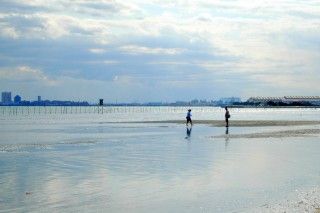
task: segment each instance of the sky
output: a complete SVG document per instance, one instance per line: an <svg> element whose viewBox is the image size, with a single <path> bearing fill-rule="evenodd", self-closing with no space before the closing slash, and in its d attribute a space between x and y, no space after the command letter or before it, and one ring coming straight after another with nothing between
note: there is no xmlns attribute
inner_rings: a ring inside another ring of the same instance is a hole
<svg viewBox="0 0 320 213"><path fill-rule="evenodd" d="M39 94L44 99L52 99L96 102L100 98L104 98L106 102L142 102L157 101L170 102L178 100L205 99L209 100L223 97L238 96L244 98L255 96L320 95L320 0L196 0L178 0L174 1L160 0L93 0L1 0L0 7L0 91L11 91L14 95L19 94L24 100L35 100Z"/></svg>

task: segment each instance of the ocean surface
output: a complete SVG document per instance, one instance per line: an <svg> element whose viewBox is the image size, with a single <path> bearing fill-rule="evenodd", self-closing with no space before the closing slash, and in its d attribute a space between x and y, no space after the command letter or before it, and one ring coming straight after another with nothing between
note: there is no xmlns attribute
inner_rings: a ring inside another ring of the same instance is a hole
<svg viewBox="0 0 320 213"><path fill-rule="evenodd" d="M252 212L263 210L268 206L285 203L319 187L320 183L320 145L319 134L295 137L233 138L227 135L242 134L309 128L319 129L319 125L304 126L262 127L230 127L227 132L225 127L213 127L209 125L196 124L197 120L224 120L224 109L212 107L191 107L195 125L191 128L183 124L188 107L16 107L0 107L0 212L180 212ZM230 109L231 120L320 120L320 109ZM166 121L168 120L181 120L181 123L144 123L141 121Z"/></svg>

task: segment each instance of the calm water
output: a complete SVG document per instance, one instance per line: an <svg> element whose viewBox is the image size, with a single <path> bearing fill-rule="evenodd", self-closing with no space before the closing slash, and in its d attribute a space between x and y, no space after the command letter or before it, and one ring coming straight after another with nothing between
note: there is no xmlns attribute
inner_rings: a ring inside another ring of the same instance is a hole
<svg viewBox="0 0 320 213"><path fill-rule="evenodd" d="M51 110L40 108L40 112L26 114L25 108L16 113L7 109L0 109L0 212L37 212L41 211L60 212L225 212L246 212L253 208L281 200L288 199L298 191L305 191L320 185L320 145L319 136L307 137L247 139L243 138L229 138L213 139L212 136L225 135L225 128L195 125L189 133L184 124L160 124L128 123L124 121L131 121L185 119L186 108L157 107L153 108L105 108L103 114L94 113L83 109L62 114L52 107ZM232 119L309 120L320 120L320 109L231 109ZM219 108L193 108L193 119L223 119L223 110ZM229 127L229 134L249 133L297 128L319 128L319 126L307 127Z"/></svg>

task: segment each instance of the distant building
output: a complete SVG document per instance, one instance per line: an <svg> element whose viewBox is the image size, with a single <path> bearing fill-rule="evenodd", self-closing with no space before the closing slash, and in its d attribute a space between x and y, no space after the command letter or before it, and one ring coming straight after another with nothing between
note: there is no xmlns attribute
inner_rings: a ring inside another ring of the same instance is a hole
<svg viewBox="0 0 320 213"><path fill-rule="evenodd" d="M226 98L221 98L218 102L223 105L225 105L232 104L237 102L241 102L241 98L237 97L230 97Z"/></svg>
<svg viewBox="0 0 320 213"><path fill-rule="evenodd" d="M21 101L21 97L18 95L17 94L14 98L14 102L15 104L19 104Z"/></svg>
<svg viewBox="0 0 320 213"><path fill-rule="evenodd" d="M248 99L247 102L252 103L266 103L271 101L276 103L278 102L282 102L282 98L280 97L252 97Z"/></svg>
<svg viewBox="0 0 320 213"><path fill-rule="evenodd" d="M316 102L319 102L320 100L320 96L284 96L283 99L283 101L295 101L300 102L298 101L302 102L300 101Z"/></svg>
<svg viewBox="0 0 320 213"><path fill-rule="evenodd" d="M11 104L12 102L11 96L11 92L2 92L2 97L1 101L2 99L2 104L6 104L4 105L8 104Z"/></svg>
<svg viewBox="0 0 320 213"><path fill-rule="evenodd" d="M270 102L279 103L283 102L282 103L290 104L296 102L307 102L311 104L318 105L320 104L320 96L286 96L282 97L252 97L247 100L247 102L252 103L260 103L264 104Z"/></svg>
<svg viewBox="0 0 320 213"><path fill-rule="evenodd" d="M199 100L197 99L193 99L195 100L191 100L190 102L192 105L196 105L199 104Z"/></svg>
<svg viewBox="0 0 320 213"><path fill-rule="evenodd" d="M38 96L38 102L41 102L41 96Z"/></svg>
<svg viewBox="0 0 320 213"><path fill-rule="evenodd" d="M283 102L287 103L294 102L308 102L314 104L320 104L320 96L284 96L283 101Z"/></svg>

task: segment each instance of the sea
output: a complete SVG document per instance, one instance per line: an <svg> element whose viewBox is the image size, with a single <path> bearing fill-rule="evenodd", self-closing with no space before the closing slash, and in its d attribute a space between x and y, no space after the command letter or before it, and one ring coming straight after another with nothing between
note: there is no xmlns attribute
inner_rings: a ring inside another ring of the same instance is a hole
<svg viewBox="0 0 320 213"><path fill-rule="evenodd" d="M319 129L320 125L298 126L276 126L218 127L207 124L197 124L197 120L224 120L224 109L216 107L191 107L194 126L185 126L185 117L189 107L99 107L95 106L83 107L17 107L2 106L0 110L0 212L284 212L313 211L319 204L318 192L320 184L320 142L319 134L281 137L228 137L233 135L305 129ZM230 108L231 120L285 120L294 121L301 120L320 121L320 108ZM310 202L309 193L313 196Z"/></svg>

